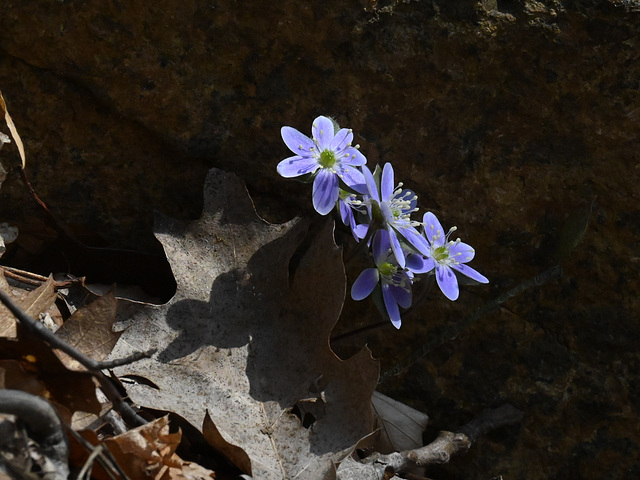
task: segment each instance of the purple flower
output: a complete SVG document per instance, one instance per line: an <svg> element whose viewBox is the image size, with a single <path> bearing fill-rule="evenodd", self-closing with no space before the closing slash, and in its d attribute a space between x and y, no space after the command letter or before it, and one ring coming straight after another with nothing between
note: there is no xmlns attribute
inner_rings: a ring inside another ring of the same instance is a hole
<svg viewBox="0 0 640 480"><path fill-rule="evenodd" d="M400 242L402 240L424 255L428 254L429 246L425 239L415 227L421 224L410 219L410 214L417 211L417 197L414 192L408 189L402 189L402 182L396 187L394 181L394 173L391 164L386 163L383 168L379 186L370 170L366 166L362 169L365 178L368 194L371 198L372 210L372 218L381 222L389 234L391 248L400 267L404 268L406 264L405 253Z"/></svg>
<svg viewBox="0 0 640 480"><path fill-rule="evenodd" d="M413 274L412 267L418 269L422 268L422 258L418 255L407 255L408 268L401 268L397 263L396 258L391 248L390 235L387 230L378 230L375 234L373 240L373 253L375 268L368 268L361 273L352 286L351 295L354 300L362 300L371 294L380 283L383 302L387 313L392 323L396 328L400 328L401 322L399 307L408 308L412 301L412 294L411 287L413 280Z"/></svg>
<svg viewBox="0 0 640 480"><path fill-rule="evenodd" d="M480 283L489 283L488 279L470 267L464 264L472 260L475 254L474 249L468 244L461 242L459 238L454 241L449 240L450 234L455 231L457 227L452 227L446 235L439 221L433 213L428 212L423 215L424 231L425 235L430 245L429 255L424 260L424 265L420 272L427 272L435 270L437 284L445 296L451 300L456 300L459 295L458 282L454 270Z"/></svg>
<svg viewBox="0 0 640 480"><path fill-rule="evenodd" d="M368 224L357 224L355 216L355 213L362 211L365 207L363 201L358 199L355 194L340 189L339 194L339 210L342 221L345 225L350 227L354 239L358 242L366 236L368 229Z"/></svg>
<svg viewBox="0 0 640 480"><path fill-rule="evenodd" d="M334 124L331 119L320 115L314 120L312 128L312 139L292 127L284 126L281 130L282 138L289 149L296 154L281 161L277 167L278 173L284 177L289 178L312 174L314 178L312 195L313 205L318 213L325 215L333 209L339 197L339 178L349 187L364 183L363 175L356 167L366 165L366 158L356 148L351 146L353 135L352 131L348 129L340 129L335 133Z"/></svg>

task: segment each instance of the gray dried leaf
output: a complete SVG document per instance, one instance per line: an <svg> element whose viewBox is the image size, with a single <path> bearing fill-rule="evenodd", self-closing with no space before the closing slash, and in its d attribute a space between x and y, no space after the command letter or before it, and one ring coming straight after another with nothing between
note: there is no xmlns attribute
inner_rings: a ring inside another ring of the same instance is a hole
<svg viewBox="0 0 640 480"><path fill-rule="evenodd" d="M214 169L210 171L205 184L205 205L201 219L186 225L160 215L156 221L156 235L164 247L178 285L175 297L165 305L144 307L118 342L111 356L124 357L135 351L158 348L155 357L115 370L118 375L135 375L148 379L156 388L141 384L127 386L128 395L139 405L176 412L195 425L203 425L206 411L224 441L247 452L254 478L267 479L295 478L304 479L332 478L334 470L333 462L345 449L373 430L371 399L380 368L367 349L343 362L329 348L329 335L341 311L347 285L339 249L333 241L333 222L326 221L313 230L306 221L296 220L280 225L270 225L258 217L242 183L233 175ZM303 425L294 407L300 402L319 405Z"/></svg>

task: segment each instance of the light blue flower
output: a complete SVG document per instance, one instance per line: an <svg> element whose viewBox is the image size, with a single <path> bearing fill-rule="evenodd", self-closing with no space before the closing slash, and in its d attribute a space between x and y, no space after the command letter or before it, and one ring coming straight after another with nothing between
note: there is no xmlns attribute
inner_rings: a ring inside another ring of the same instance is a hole
<svg viewBox="0 0 640 480"><path fill-rule="evenodd" d="M357 243L366 236L368 229L368 224L358 224L356 220L356 214L366 210L365 206L362 200L358 199L357 195L340 189L339 194L339 201L338 205L341 218L344 224L349 227Z"/></svg>
<svg viewBox="0 0 640 480"><path fill-rule="evenodd" d="M462 242L459 238L454 241L448 240L451 233L455 231L457 227L452 227L446 235L439 221L433 213L428 212L423 215L424 233L429 243L429 252L420 273L435 270L436 282L443 293L449 300L456 300L459 295L458 281L454 272L458 272L480 283L489 283L488 279L470 267L464 264L472 260L476 251L469 245Z"/></svg>
<svg viewBox="0 0 640 480"><path fill-rule="evenodd" d="M371 204L371 214L373 221L379 221L388 232L392 250L399 266L404 268L406 263L404 250L400 242L402 240L424 255L428 254L429 246L425 239L416 228L421 223L411 220L410 214L417 211L417 197L412 190L402 188L402 183L395 185L393 168L390 163L386 163L383 168L379 184L366 166L362 168Z"/></svg>
<svg viewBox="0 0 640 480"><path fill-rule="evenodd" d="M401 322L399 307L407 308L411 305L412 299L411 287L413 280L413 268L421 270L423 261L420 255L406 254L407 268L401 268L398 264L394 253L391 248L390 235L387 230L378 230L373 236L373 255L375 267L363 270L352 286L351 295L354 300L361 300L369 296L379 283L380 285L384 307L392 323L396 328L400 328Z"/></svg>
<svg viewBox="0 0 640 480"><path fill-rule="evenodd" d="M318 213L325 215L331 211L338 200L340 180L349 187L364 184L363 174L356 168L366 164L366 159L357 148L351 146L353 135L352 131L348 129L341 129L335 132L332 120L323 116L318 116L314 121L312 127L312 139L291 127L285 126L280 130L283 140L287 146L295 155L280 161L276 169L281 176L288 178L310 175L314 177L312 194L313 206Z"/></svg>

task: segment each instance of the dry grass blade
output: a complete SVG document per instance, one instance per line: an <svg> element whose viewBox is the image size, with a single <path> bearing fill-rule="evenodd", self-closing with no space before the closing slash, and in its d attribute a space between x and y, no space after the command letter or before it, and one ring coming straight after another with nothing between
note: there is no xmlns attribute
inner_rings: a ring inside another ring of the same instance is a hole
<svg viewBox="0 0 640 480"><path fill-rule="evenodd" d="M21 139L18 133L14 123L6 107L5 101L1 91L0 92L0 106L4 112L5 121L16 144L21 158L21 165L23 170L26 165L26 158L23 144Z"/></svg>

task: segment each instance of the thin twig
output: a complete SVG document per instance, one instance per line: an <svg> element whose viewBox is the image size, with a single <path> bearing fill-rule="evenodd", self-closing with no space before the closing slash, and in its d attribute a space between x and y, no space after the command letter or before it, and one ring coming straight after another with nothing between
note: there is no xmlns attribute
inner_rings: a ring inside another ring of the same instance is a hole
<svg viewBox="0 0 640 480"><path fill-rule="evenodd" d="M95 461L97 456L101 455L103 448L103 444L93 447L91 452L77 476L77 479L79 480L90 479L90 473L93 469L93 464Z"/></svg>
<svg viewBox="0 0 640 480"><path fill-rule="evenodd" d="M370 330L389 325L389 321L385 321L379 322L361 327L333 337L330 340L331 344L342 341L353 336L355 336Z"/></svg>
<svg viewBox="0 0 640 480"><path fill-rule="evenodd" d="M59 349L80 363L89 370L96 371L107 369L134 362L143 358L150 358L156 350L151 350L144 352L140 352L123 359L107 361L97 361L85 355L54 334L41 323L36 321L23 311L11 298L6 292L0 289L0 300L14 315L27 330L38 336L46 342L53 348Z"/></svg>
<svg viewBox="0 0 640 480"><path fill-rule="evenodd" d="M17 282L36 287L40 286L48 280L49 278L35 273L22 270L12 267L4 266L0 266L0 270L2 270L5 276ZM82 283L83 278L76 278L67 280L59 281L54 280L54 288L56 289L66 288L77 283Z"/></svg>
<svg viewBox="0 0 640 480"><path fill-rule="evenodd" d="M509 404L505 404L500 407L493 409L486 409L476 418L459 429L460 432L465 434L469 439L472 444L480 437L492 431L503 426L514 425L520 423L523 417L523 412Z"/></svg>
<svg viewBox="0 0 640 480"><path fill-rule="evenodd" d="M55 335L41 323L36 321L23 311L11 298L7 293L0 289L0 300L14 315L25 329L40 338L52 347L60 350L76 360L91 372L99 382L105 394L113 404L114 409L120 413L125 421L138 426L146 423L124 400L113 384L101 371L119 365L123 365L144 358L152 356L155 350L138 353L123 359L99 362L87 356Z"/></svg>
<svg viewBox="0 0 640 480"><path fill-rule="evenodd" d="M116 480L118 477L123 480L130 480L126 474L115 460L108 449L104 448L96 458L96 460L112 480ZM72 429L69 429L70 434L88 451L93 452L96 446L93 445L78 433Z"/></svg>

